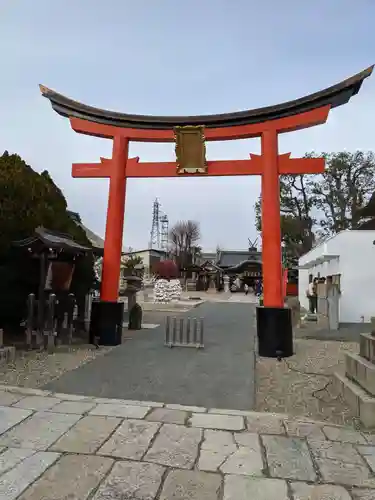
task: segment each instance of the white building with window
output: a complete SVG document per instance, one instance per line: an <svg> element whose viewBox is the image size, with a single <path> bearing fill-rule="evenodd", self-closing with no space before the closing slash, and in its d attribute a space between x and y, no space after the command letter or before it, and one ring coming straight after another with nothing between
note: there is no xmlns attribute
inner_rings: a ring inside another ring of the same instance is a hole
<svg viewBox="0 0 375 500"><path fill-rule="evenodd" d="M145 276L148 277L154 273L157 265L161 260L165 260L167 257L167 252L157 249L145 249L143 250L134 251L128 252L124 252L123 257L124 263L128 259L136 257L140 257L143 263Z"/></svg>
<svg viewBox="0 0 375 500"><path fill-rule="evenodd" d="M309 275L316 277L324 277L329 281L337 285L340 292L337 305L337 317L339 323L370 323L370 318L375 315L375 230L347 230L339 233L319 244L299 259L299 299L302 306L308 309L308 299L306 293L309 281Z"/></svg>

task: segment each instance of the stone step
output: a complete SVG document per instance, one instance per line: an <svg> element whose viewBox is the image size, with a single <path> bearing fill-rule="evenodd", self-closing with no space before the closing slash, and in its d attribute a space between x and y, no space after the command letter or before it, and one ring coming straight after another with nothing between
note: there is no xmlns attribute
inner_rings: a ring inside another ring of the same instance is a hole
<svg viewBox="0 0 375 500"><path fill-rule="evenodd" d="M361 356L373 363L375 363L375 336L374 336L370 333L361 333L360 336L360 356Z"/></svg>
<svg viewBox="0 0 375 500"><path fill-rule="evenodd" d="M355 416L359 418L360 421L365 428L375 428L375 397L371 397L368 393L357 384L342 374L334 373L335 381L338 392L342 394L343 397L352 410Z"/></svg>
<svg viewBox="0 0 375 500"><path fill-rule="evenodd" d="M353 353L345 353L345 373L347 377L357 383L366 391L371 395L375 397L375 365L363 357L357 354Z"/></svg>

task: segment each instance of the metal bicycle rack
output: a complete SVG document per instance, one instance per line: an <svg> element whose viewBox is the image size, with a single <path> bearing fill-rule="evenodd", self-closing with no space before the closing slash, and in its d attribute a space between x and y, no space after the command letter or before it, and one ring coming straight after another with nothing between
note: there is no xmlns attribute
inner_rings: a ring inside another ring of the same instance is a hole
<svg viewBox="0 0 375 500"><path fill-rule="evenodd" d="M168 316L166 319L165 338L165 346L170 348L175 347L191 347L199 349L204 348L204 322L203 318L182 318L172 317Z"/></svg>

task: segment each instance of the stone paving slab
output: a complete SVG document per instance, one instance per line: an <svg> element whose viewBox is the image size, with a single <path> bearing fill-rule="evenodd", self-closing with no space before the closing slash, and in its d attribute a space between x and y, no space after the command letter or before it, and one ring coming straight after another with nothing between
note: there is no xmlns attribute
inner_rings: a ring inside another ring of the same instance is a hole
<svg viewBox="0 0 375 500"><path fill-rule="evenodd" d="M56 414L48 412L36 412L29 418L7 432L0 437L0 445L11 447L31 448L37 450L45 450L61 436L67 432L79 419L80 415L62 414Z"/></svg>
<svg viewBox="0 0 375 500"><path fill-rule="evenodd" d="M272 477L294 479L298 480L313 481L317 479L317 477L309 450L306 442L302 439L293 437L275 436L264 435L262 438L266 450L266 454L269 470Z"/></svg>
<svg viewBox="0 0 375 500"><path fill-rule="evenodd" d="M10 405L19 401L22 397L21 395L13 394L9 392L1 391L0 392L0 404L1 406L5 406Z"/></svg>
<svg viewBox="0 0 375 500"><path fill-rule="evenodd" d="M244 421L243 417L230 415L204 414L201 413L197 414L193 414L190 420L190 425L194 427L206 428L211 429L217 429L237 431L244 429Z"/></svg>
<svg viewBox="0 0 375 500"><path fill-rule="evenodd" d="M252 499L263 500L289 500L286 481L277 479L253 478L229 475L225 477L224 488L224 500L248 500Z"/></svg>
<svg viewBox="0 0 375 500"><path fill-rule="evenodd" d="M165 471L164 467L154 464L143 463L139 462L122 461L115 464L110 474L102 484L93 498L93 500L126 499L139 500L154 499L161 485Z"/></svg>
<svg viewBox="0 0 375 500"><path fill-rule="evenodd" d="M109 455L114 457L137 460L140 460L147 451L151 442L159 428L161 424L154 422L150 422L128 419L130 420L125 420L105 444L99 449L98 453L104 455Z"/></svg>
<svg viewBox="0 0 375 500"><path fill-rule="evenodd" d="M145 456L144 460L172 467L187 469L192 468L198 456L199 446L202 436L202 431L199 429L189 428L184 426L169 424L165 424L161 428L159 433L151 447Z"/></svg>
<svg viewBox="0 0 375 500"><path fill-rule="evenodd" d="M351 497L346 489L341 486L329 485L310 485L306 483L301 482L299 483L292 483L291 487L293 494L294 500L351 500Z"/></svg>
<svg viewBox="0 0 375 500"><path fill-rule="evenodd" d="M21 495L20 500L40 500L44 498L50 500L59 500L63 499L76 500L81 500L87 498L99 485L113 464L113 460L109 458L86 455L64 455L50 468L29 488Z"/></svg>
<svg viewBox="0 0 375 500"><path fill-rule="evenodd" d="M66 433L58 439L50 449L56 451L75 453L94 453L105 443L116 428L122 423L122 419L113 417L85 416L80 420Z"/></svg>
<svg viewBox="0 0 375 500"><path fill-rule="evenodd" d="M375 435L347 428L285 415L267 414L169 404L116 400L39 391L2 386L0 390L1 401L6 404L0 407L0 500L125 500L199 500L375 500Z"/></svg>
<svg viewBox="0 0 375 500"><path fill-rule="evenodd" d="M0 476L0 498L3 500L14 500L18 499L20 494L25 490L50 466L61 456L59 454L50 452L37 452L16 465L15 467L9 470L4 474Z"/></svg>
<svg viewBox="0 0 375 500"><path fill-rule="evenodd" d="M11 408L6 406L0 406L0 435L6 431L22 421L31 415L33 411L15 408Z"/></svg>

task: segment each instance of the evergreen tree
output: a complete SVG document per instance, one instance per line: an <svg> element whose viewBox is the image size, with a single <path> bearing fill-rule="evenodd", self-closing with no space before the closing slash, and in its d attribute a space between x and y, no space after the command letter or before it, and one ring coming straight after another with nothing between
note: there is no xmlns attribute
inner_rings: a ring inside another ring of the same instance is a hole
<svg viewBox="0 0 375 500"><path fill-rule="evenodd" d="M67 210L67 204L62 192L55 184L47 171L38 174L16 154L9 154L6 150L0 158L0 307L0 328L9 325L17 325L24 318L27 296L30 292L35 292L39 277L39 261L30 258L27 253L16 249L12 246L12 242L33 236L35 229L39 226L67 234L80 244L87 246L91 246L84 231L72 220ZM71 288L73 293L80 295L86 293L91 286L94 278L93 265L93 259L91 255L77 261Z"/></svg>

